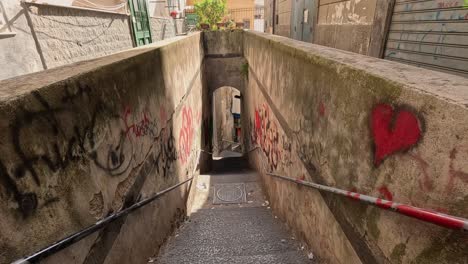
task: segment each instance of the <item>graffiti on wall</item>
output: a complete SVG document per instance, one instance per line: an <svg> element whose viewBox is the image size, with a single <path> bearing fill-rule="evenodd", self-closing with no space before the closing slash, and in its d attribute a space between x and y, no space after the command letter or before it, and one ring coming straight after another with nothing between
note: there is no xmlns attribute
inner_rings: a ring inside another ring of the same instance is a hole
<svg viewBox="0 0 468 264"><path fill-rule="evenodd" d="M32 98L27 107L21 107L11 121L10 129L12 148L12 156L7 159L0 158L0 184L8 198L12 198L17 204L17 209L26 217L32 214L38 207L40 202L46 205L49 201L39 201L35 190L42 187L41 198L51 187L46 184L48 175L61 178L64 173L57 173L65 170L75 164L90 162L111 177L116 177L127 173L145 159L153 163L157 172L164 177L168 177L172 171L173 164L179 158L184 164L187 160L192 146L194 130L190 107L183 107L182 126L179 145L181 153L179 157L172 126L163 128L158 126L157 122L146 107L137 107L145 111L134 110L129 106L124 106L120 111L92 93L92 89L87 85L82 84L74 86L65 86L63 95L58 99L48 100L37 92L32 92ZM29 176L35 186L24 183ZM139 143L144 137L149 144ZM146 156L151 145L152 155ZM57 197L51 199L57 201Z"/></svg>
<svg viewBox="0 0 468 264"><path fill-rule="evenodd" d="M145 109L141 114L132 115L132 111L130 106L124 107L124 111L122 119L124 123L125 127L125 134L128 138L131 135L137 138L143 137L145 136L149 136L154 138L156 136L157 128L156 123L151 119L149 111Z"/></svg>
<svg viewBox="0 0 468 264"><path fill-rule="evenodd" d="M81 109L83 104L89 104L91 96L91 89L86 85L80 85L76 87L65 87L64 94L55 107L36 91L32 93L35 103L39 106L31 110L24 108L18 111L10 126L14 153L17 157L17 162L10 164L10 169L1 161L1 172L4 185L17 202L20 210L25 215L29 215L37 206L37 198L34 192L21 192L16 182L26 177L31 177L36 185L40 186L42 181L41 176L48 173L44 169L48 169L50 174L68 168L72 163L79 162L89 159L97 166L112 176L116 176L125 172L130 166L132 158L124 153L132 153L133 146L122 131L111 133L114 138L108 145L106 149L98 151L98 146L100 141L98 124L102 116L110 116L109 124L120 119L119 115L113 114L111 108L99 99L93 104L90 112L85 114ZM78 121L80 125L67 123ZM40 131L38 134L33 131ZM36 137L31 137L32 133Z"/></svg>
<svg viewBox="0 0 468 264"><path fill-rule="evenodd" d="M374 107L371 117L372 134L375 148L374 161L374 166L379 166L386 157L398 152L407 151L418 143L422 135L422 131L420 119L411 111L403 109L395 109L391 106L387 104L379 104Z"/></svg>
<svg viewBox="0 0 468 264"><path fill-rule="evenodd" d="M287 165L291 165L291 144L285 135L280 135L278 123L272 118L269 107L265 104L256 108L255 111L254 122L250 121L252 130L251 141L253 145L259 146L267 157L269 166L271 171L278 169L280 164Z"/></svg>
<svg viewBox="0 0 468 264"><path fill-rule="evenodd" d="M184 107L182 110L182 126L179 133L179 144L180 158L182 163L184 164L188 159L191 153L194 132L193 123L192 109L188 107Z"/></svg>

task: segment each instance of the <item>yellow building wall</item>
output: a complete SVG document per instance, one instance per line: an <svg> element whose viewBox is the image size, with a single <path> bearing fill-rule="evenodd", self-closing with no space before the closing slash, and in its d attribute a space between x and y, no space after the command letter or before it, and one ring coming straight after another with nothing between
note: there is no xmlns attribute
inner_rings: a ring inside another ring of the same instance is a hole
<svg viewBox="0 0 468 264"><path fill-rule="evenodd" d="M254 0L227 0L227 9L228 13L227 17L234 20L237 23L243 23L248 21L249 25L249 29L254 29L254 23L255 5ZM192 6L200 0L187 0L187 6Z"/></svg>

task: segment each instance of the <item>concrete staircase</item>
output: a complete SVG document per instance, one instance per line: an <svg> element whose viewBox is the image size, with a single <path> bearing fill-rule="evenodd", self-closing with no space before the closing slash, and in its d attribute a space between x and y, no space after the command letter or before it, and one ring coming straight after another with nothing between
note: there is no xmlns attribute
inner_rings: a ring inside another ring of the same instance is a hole
<svg viewBox="0 0 468 264"><path fill-rule="evenodd" d="M260 187L258 174L247 167L247 160L243 157L219 159L213 161L213 173L206 175L200 175L197 184L193 211L188 221L181 226L162 248L159 255L156 259L157 263L166 264L193 263L214 263L245 264L249 263L268 264L288 263L292 264L312 263L307 257L305 252L277 217L273 215ZM230 183L242 183L246 184L247 203L239 204L229 204L213 205L213 187L217 184L228 184Z"/></svg>

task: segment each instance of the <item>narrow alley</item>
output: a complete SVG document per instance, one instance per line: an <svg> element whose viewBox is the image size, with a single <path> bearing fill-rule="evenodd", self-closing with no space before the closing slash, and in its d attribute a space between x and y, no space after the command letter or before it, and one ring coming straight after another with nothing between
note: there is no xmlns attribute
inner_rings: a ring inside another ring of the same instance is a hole
<svg viewBox="0 0 468 264"><path fill-rule="evenodd" d="M253 263L276 264L468 264L468 46L468 10L466 0L377 0L297 0L182 0L178 1L118 0L0 0L0 105L0 263L27 264L182 264Z"/></svg>

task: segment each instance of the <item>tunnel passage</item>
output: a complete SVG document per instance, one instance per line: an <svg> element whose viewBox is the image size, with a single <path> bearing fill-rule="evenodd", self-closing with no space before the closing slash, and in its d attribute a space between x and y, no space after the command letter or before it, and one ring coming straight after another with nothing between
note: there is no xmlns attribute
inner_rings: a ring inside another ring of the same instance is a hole
<svg viewBox="0 0 468 264"><path fill-rule="evenodd" d="M468 128L466 79L265 34L250 32L207 32L178 38L152 46L0 82L1 111L0 178L1 246L0 262L8 262L31 253L152 195L156 192L185 181L200 167L209 167L212 161L210 142L214 90L223 86L237 87L241 93L244 158L259 174L258 180L275 215L287 225L296 238L326 263L432 263L463 263L468 252L466 238L459 230L452 230L385 210L400 204L418 206L440 218L441 213L463 217L467 216ZM44 263L144 262L155 253L192 207L195 183L179 188L47 259ZM345 190L348 198L297 184L310 182ZM361 203L361 195L374 196L377 207Z"/></svg>
<svg viewBox="0 0 468 264"><path fill-rule="evenodd" d="M213 105L212 116L213 120L212 147L213 157L219 156L223 151L236 152L240 155L244 153L244 149L242 143L242 131L241 122L242 118L241 107L241 94L239 90L233 87L224 86L217 89L213 92Z"/></svg>

